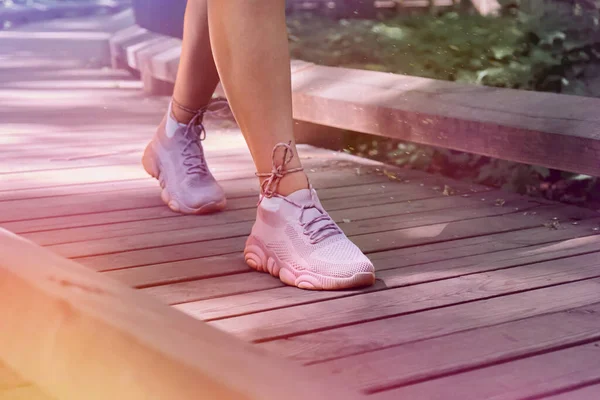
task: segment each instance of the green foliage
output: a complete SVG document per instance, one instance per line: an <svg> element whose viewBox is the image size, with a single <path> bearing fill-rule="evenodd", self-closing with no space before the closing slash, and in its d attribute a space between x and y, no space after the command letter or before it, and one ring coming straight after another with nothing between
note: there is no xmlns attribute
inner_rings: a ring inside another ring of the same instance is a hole
<svg viewBox="0 0 600 400"><path fill-rule="evenodd" d="M510 82L492 70L495 68L508 68L510 75L526 81L528 77L522 77L524 71L519 65L512 66L516 59L513 53L524 46L522 42L523 34L518 28L518 22L513 18L494 18L478 16L466 16L455 13L448 13L438 17L423 15L396 18L384 21L342 20L338 22L312 16L301 16L289 18L292 57L329 65L339 65L419 76L438 79L488 83L492 81L504 86L513 86Z"/></svg>
<svg viewBox="0 0 600 400"><path fill-rule="evenodd" d="M598 85L590 85L590 81L600 82L599 64L600 60L600 0L500 0L503 15L515 18L524 34L523 41L525 48L523 55L525 61L530 66L533 85L532 89L590 96L600 96L592 90Z"/></svg>
<svg viewBox="0 0 600 400"><path fill-rule="evenodd" d="M338 22L325 18L302 15L289 18L291 50L294 57L327 65L338 65L493 86L594 96L600 96L600 0L501 0L503 16L499 18L467 15L450 12L439 16L423 15L398 17L384 21L342 20ZM589 84L592 79L596 84Z"/></svg>
<svg viewBox="0 0 600 400"><path fill-rule="evenodd" d="M304 15L294 15L288 19L292 57L327 65L342 66L492 86L594 96L600 96L600 0L501 0L503 14L499 17L487 17L450 12L440 15L416 15L399 17L382 21L348 20L334 21L330 19ZM351 152L408 168L414 168L524 193L539 195L555 200L600 205L600 181L596 178L515 163L464 153L404 142L380 139L363 134L347 133L347 149Z"/></svg>

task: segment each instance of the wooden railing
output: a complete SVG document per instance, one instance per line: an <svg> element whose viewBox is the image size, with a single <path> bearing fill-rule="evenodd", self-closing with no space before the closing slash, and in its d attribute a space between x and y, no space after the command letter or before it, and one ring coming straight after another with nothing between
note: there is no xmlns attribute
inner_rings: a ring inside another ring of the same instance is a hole
<svg viewBox="0 0 600 400"><path fill-rule="evenodd" d="M0 230L0 365L5 365L52 397L61 400L99 400L116 399L139 400L155 399L276 400L301 400L358 399L363 397L337 384L336 378L316 375L298 365L275 357L161 303L157 300L66 259L6 231Z"/></svg>

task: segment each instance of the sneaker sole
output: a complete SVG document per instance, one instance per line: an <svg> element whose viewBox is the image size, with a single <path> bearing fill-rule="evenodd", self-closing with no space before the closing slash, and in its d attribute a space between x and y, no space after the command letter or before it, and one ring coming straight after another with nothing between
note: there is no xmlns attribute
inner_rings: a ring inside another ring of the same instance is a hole
<svg viewBox="0 0 600 400"><path fill-rule="evenodd" d="M184 205L179 204L170 194L165 185L161 181L161 198L163 201L172 211L184 214L192 214L197 215L217 212L223 210L226 206L226 198L219 202L210 202L198 208L190 208ZM142 165L147 173L154 178L160 181L160 169L157 163L157 161L150 143L145 150L142 159Z"/></svg>
<svg viewBox="0 0 600 400"><path fill-rule="evenodd" d="M274 252L268 250L266 246L256 237L250 236L245 246L244 255L245 261L248 266L260 272L265 272L277 277L285 284L303 289L312 290L338 290L369 286L375 283L375 274L369 272L359 273L347 278L338 278L321 275L307 271L301 271L297 270L290 265L280 260Z"/></svg>

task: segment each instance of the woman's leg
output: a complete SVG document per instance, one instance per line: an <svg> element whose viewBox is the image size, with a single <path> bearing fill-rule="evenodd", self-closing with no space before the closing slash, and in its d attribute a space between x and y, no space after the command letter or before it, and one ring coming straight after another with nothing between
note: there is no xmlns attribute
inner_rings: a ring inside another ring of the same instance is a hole
<svg viewBox="0 0 600 400"><path fill-rule="evenodd" d="M173 96L175 100L186 108L193 110L199 110L208 105L219 81L219 76L214 61L210 43L208 20L207 0L188 0L184 21L184 31L181 54ZM193 115L176 106L171 110L176 119L182 123L189 123Z"/></svg>
<svg viewBox="0 0 600 400"><path fill-rule="evenodd" d="M245 137L259 173L269 173L272 168L271 153L274 146L279 143L290 143L294 156L287 168L291 169L301 167L294 143L291 94L290 62L284 0L209 0L209 18L210 34L213 52L223 86L235 117ZM309 187L306 176L303 171L286 175L279 184L279 192L284 195Z"/></svg>
<svg viewBox="0 0 600 400"><path fill-rule="evenodd" d="M218 76L211 51L209 35L207 0L189 0L186 9L182 50L172 103L153 139L147 147L142 160L144 167L148 173L159 180L162 189L161 196L164 202L174 211L189 214L199 214L221 210L225 207L226 202L223 190L214 179L207 166L201 141L205 135L202 119L206 108L218 83Z"/></svg>
<svg viewBox="0 0 600 400"><path fill-rule="evenodd" d="M248 144L258 172L266 175L256 221L245 247L245 259L250 267L270 273L290 285L308 289L339 289L372 284L374 280L374 267L365 255L352 243L324 210L301 168L293 138L290 66L284 0L209 0L209 25L212 48L220 78L234 114Z"/></svg>

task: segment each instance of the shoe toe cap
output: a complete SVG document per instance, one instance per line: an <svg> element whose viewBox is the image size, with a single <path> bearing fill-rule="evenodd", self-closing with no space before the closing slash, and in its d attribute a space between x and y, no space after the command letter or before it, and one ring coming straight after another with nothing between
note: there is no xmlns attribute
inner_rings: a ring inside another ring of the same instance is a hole
<svg viewBox="0 0 600 400"><path fill-rule="evenodd" d="M197 186L186 187L176 198L179 204L180 212L195 213L201 212L205 210L207 212L220 210L225 207L225 194L221 187L215 182L210 182L199 187Z"/></svg>

